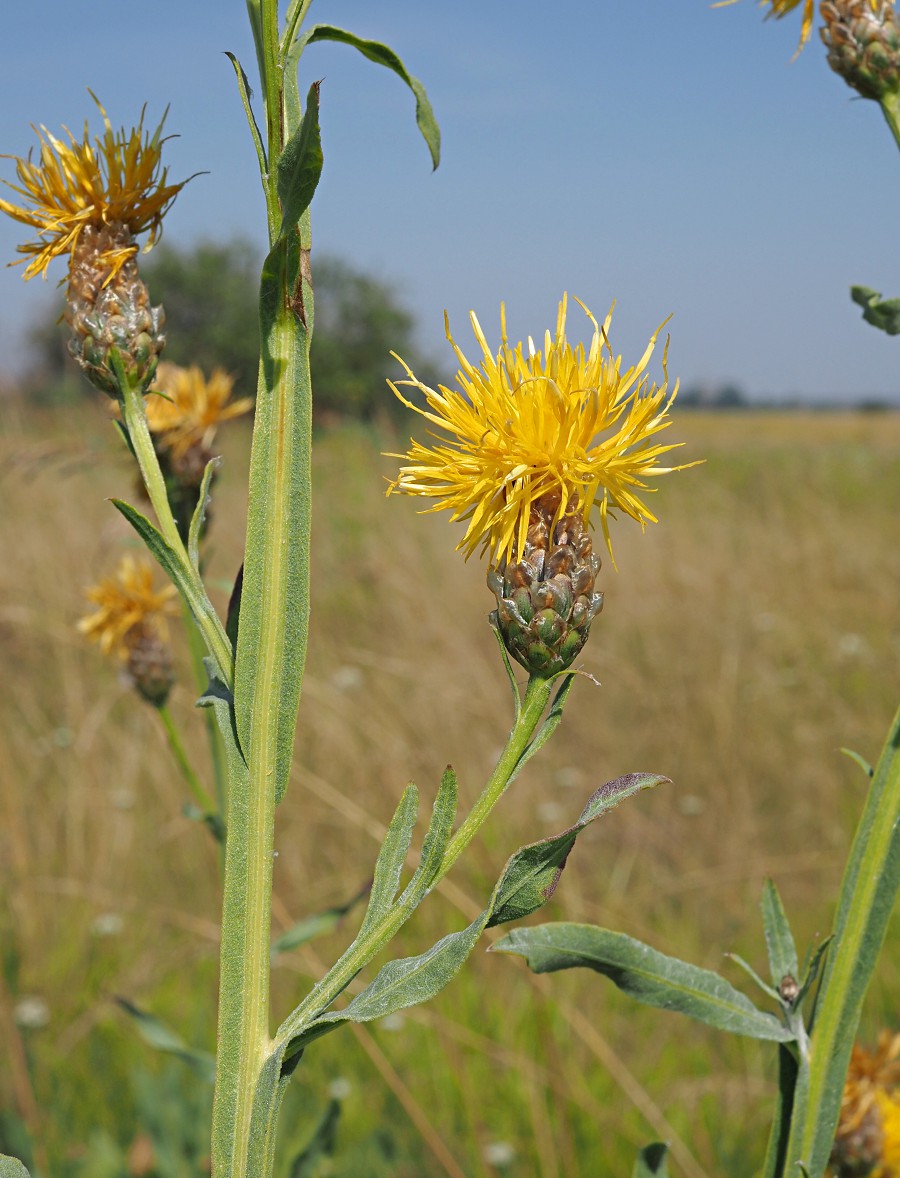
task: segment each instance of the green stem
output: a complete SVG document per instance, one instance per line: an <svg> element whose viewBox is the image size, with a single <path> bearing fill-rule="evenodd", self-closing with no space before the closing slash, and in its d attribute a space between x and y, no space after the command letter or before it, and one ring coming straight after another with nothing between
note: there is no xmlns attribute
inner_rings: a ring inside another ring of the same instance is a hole
<svg viewBox="0 0 900 1178"><path fill-rule="evenodd" d="M431 886L435 886L447 873L475 836L516 774L517 767L537 731L551 694L556 685L553 681L532 676L528 684L521 710L494 771L469 813L449 843ZM284 1043L298 1033L309 1019L325 1010L356 976L377 954L408 920L414 909L397 902L382 920L374 924L366 936L353 943L279 1029L276 1036L276 1043Z"/></svg>
<svg viewBox="0 0 900 1178"><path fill-rule="evenodd" d="M150 501L156 514L160 532L177 561L180 576L177 585L203 636L209 651L215 661L222 680L230 688L233 678L231 644L222 624L211 603L198 573L191 562L177 527L168 499L165 482L148 427L142 386L132 384L120 373L120 389L123 400L123 417Z"/></svg>
<svg viewBox="0 0 900 1178"><path fill-rule="evenodd" d="M205 815L213 818L217 816L215 803L203 786L189 761L178 731L167 705L161 705L157 710L166 733L171 752L195 801Z"/></svg>

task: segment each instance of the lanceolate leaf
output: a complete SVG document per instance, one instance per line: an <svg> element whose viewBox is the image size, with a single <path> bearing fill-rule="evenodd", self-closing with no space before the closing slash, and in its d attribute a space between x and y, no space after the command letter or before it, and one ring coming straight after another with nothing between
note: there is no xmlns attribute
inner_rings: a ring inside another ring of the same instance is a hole
<svg viewBox="0 0 900 1178"><path fill-rule="evenodd" d="M802 1161L812 1174L821 1174L826 1167L836 1127L847 1068L865 996L881 948L900 885L900 714L898 710L881 754L844 873L833 934L816 1007L807 1087L797 1093L787 1157L788 1167Z"/></svg>
<svg viewBox="0 0 900 1178"><path fill-rule="evenodd" d="M169 1027L154 1016L134 1004L127 999L120 997L116 999L120 1006L133 1020L139 1033L146 1043L157 1050L178 1057L206 1082L213 1084L215 1076L215 1059L209 1053L191 1048Z"/></svg>
<svg viewBox="0 0 900 1178"><path fill-rule="evenodd" d="M215 456L207 463L200 487L198 499L189 528L188 549L189 557L194 568L199 574L199 542L209 503L212 479L221 463L221 458Z"/></svg>
<svg viewBox="0 0 900 1178"><path fill-rule="evenodd" d="M609 977L617 987L645 1004L682 1013L716 1028L760 1039L787 1042L794 1038L793 1033L772 1015L759 1010L749 999L718 974L665 955L626 935L594 926L570 923L559 923L514 930L494 946L493 950L515 953L524 957L533 972L543 973L578 967L590 968Z"/></svg>
<svg viewBox="0 0 900 1178"><path fill-rule="evenodd" d="M451 834L456 813L458 792L456 775L452 767L448 766L442 777L433 808L431 821L422 846L419 864L409 884L401 898L401 902L417 904L432 883L436 872L440 865Z"/></svg>
<svg viewBox="0 0 900 1178"><path fill-rule="evenodd" d="M289 775L308 634L311 495L311 391L308 354L312 323L312 295L303 245L292 232L275 244L264 264L260 293L262 376L257 397L251 458L247 537L235 669L235 705L240 745L278 802L284 795Z"/></svg>
<svg viewBox="0 0 900 1178"><path fill-rule="evenodd" d="M411 781L407 786L390 824L377 859L368 907L357 939L363 937L371 927L387 913L393 904L399 885L401 873L409 850L418 812L418 790Z"/></svg>
<svg viewBox="0 0 900 1178"><path fill-rule="evenodd" d="M320 85L317 81L310 87L303 116L298 127L286 144L278 164L277 189L283 216L281 231L282 235L292 230L309 207L322 172L323 158L318 118Z"/></svg>
<svg viewBox="0 0 900 1178"><path fill-rule="evenodd" d="M422 954L389 962L380 970L373 981L342 1010L317 1015L301 1029L295 1029L290 1017L284 1025L289 1058L326 1032L348 1021L365 1022L426 1001L441 991L454 977L468 957L486 927L528 915L543 905L552 894L571 848L581 830L624 798L665 779L645 774L631 774L604 785L591 797L576 824L558 836L542 840L519 850L507 862L486 909L467 928L447 936ZM446 773L441 792L453 790L455 802L455 778L452 785ZM448 834L447 818L443 817L442 824ZM440 795L434 809L437 814L440 804Z"/></svg>
<svg viewBox="0 0 900 1178"><path fill-rule="evenodd" d="M317 41L330 41L343 43L354 47L368 59L391 70L404 81L414 94L416 101L416 122L429 150L434 168L438 166L440 159L440 132L429 100L421 82L409 74L398 55L384 44L361 38L350 32L330 25L318 24L311 27L296 40L289 56L286 72L295 73L300 55L306 46Z"/></svg>
<svg viewBox="0 0 900 1178"><path fill-rule="evenodd" d="M779 893L773 881L765 880L761 904L765 937L773 985L777 988L787 975L799 982L799 965L797 952L790 926Z"/></svg>
<svg viewBox="0 0 900 1178"><path fill-rule="evenodd" d="M496 891L487 927L527 917L549 900L555 891L569 854L580 832L597 818L626 798L669 780L656 775L633 773L605 784L592 795L576 823L568 830L520 849L508 861Z"/></svg>
<svg viewBox="0 0 900 1178"><path fill-rule="evenodd" d="M370 885L368 885L345 903L314 914L298 922L285 932L273 940L271 948L271 955L273 959L335 929L344 917L370 893Z"/></svg>

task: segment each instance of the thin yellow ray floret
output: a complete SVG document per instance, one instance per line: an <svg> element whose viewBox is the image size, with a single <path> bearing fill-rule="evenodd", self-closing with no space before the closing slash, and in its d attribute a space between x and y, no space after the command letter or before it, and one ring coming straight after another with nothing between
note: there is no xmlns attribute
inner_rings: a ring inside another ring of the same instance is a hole
<svg viewBox="0 0 900 1178"><path fill-rule="evenodd" d="M643 524L657 520L641 496L651 490L644 479L682 468L659 465L659 458L676 446L652 440L671 423L667 414L678 385L669 394L665 355L663 386L651 383L645 371L658 337L655 332L638 364L623 370L621 357L613 355L608 339L611 311L602 326L581 303L594 330L589 348L568 345L565 333L567 298L560 302L555 334L546 333L541 351L531 341L511 347L507 338L505 309L501 308L501 345L495 357L473 312L469 318L483 355L477 368L454 342L445 316L446 332L460 365L456 378L458 390L425 387L402 360L408 379L389 383L399 399L450 438L429 432L436 442L430 446L412 439L405 463L389 491L435 498L428 511L450 510L452 520L468 523L460 545L467 558L479 549L498 565L524 549L532 503L549 495L556 504L557 519L573 504L587 522L595 504L609 545L608 517L616 508ZM414 404L400 390L405 385L423 393L427 407Z"/></svg>

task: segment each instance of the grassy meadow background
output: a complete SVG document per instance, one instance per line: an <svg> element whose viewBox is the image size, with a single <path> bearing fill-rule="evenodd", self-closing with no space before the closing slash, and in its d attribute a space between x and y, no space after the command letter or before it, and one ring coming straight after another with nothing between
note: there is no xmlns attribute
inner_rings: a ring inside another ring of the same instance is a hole
<svg viewBox="0 0 900 1178"><path fill-rule="evenodd" d="M681 413L674 426L686 459L706 458L705 465L661 481L653 504L663 522L644 533L628 519L613 530L618 572L604 562L605 605L581 664L603 684L577 683L560 729L503 800L488 829L395 943L397 955L418 952L480 911L503 861L517 846L570 825L595 787L631 769L665 772L674 783L634 799L582 834L554 899L540 918L590 921L621 930L745 983L728 950L765 970L758 901L765 876L776 879L802 945L828 932L834 894L867 782L841 745L874 760L900 693L899 413ZM187 797L155 716L75 630L85 585L109 573L135 542L106 497L134 497L132 472L102 404L38 410L0 399L0 889L0 1151L28 1148L41 1177L204 1174L207 1091L188 1067L147 1047L114 1000L122 995L166 1021L191 1045L212 1048L215 1023L218 901L216 851L206 831L181 813ZM676 1176L749 1178L761 1164L774 1085L774 1052L632 1004L602 978L582 972L536 979L516 959L477 951L461 976L431 1005L315 1043L299 1068L283 1121L285 1169L335 1094L343 1107L332 1175L566 1178L629 1174L636 1150L654 1138L670 1141ZM427 812L445 764L455 765L465 799L475 797L512 722L508 685L486 618L492 603L481 565L454 552L454 528L383 492L401 437L349 425L321 432L316 441L312 636L292 786L278 814L275 931L351 897L368 879L383 831L407 779L418 782ZM236 422L219 435L226 460L213 502L208 572L222 608L241 559L249 426ZM279 958L274 970L278 1015L353 935L357 912L338 931ZM891 935L868 1006L864 1035L900 1023L900 946ZM207 749L182 635L178 634L181 674L170 705L202 767Z"/></svg>

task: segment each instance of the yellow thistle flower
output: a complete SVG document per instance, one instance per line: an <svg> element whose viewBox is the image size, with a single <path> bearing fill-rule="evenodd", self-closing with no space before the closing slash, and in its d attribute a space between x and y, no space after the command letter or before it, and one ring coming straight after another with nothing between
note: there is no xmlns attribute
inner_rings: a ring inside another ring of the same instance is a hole
<svg viewBox="0 0 900 1178"><path fill-rule="evenodd" d="M158 435L175 457L179 457L195 446L209 447L221 422L243 415L252 409L254 401L249 397L231 401L234 378L222 369L216 368L207 380L199 367L182 368L172 363L163 362L158 367L155 385L145 401L149 428Z"/></svg>
<svg viewBox="0 0 900 1178"><path fill-rule="evenodd" d="M643 525L657 520L639 494L649 489L643 479L680 468L659 466L659 457L676 447L650 441L671 423L666 414L679 386L668 392L665 352L663 357L664 385L651 384L645 371L657 339L657 330L638 363L623 372L621 358L613 355L608 339L611 311L602 326L580 302L594 329L590 347L571 347L565 335L567 300L565 294L559 306L555 336L545 333L543 352L531 340L512 349L507 340L505 310L501 305L501 346L495 358L473 311L469 317L484 357L477 369L454 342L445 316L446 333L461 367L456 377L460 392L441 386L436 391L422 384L400 358L409 379L388 384L401 401L450 436L446 444L427 446L413 440L407 455L391 455L409 460L387 491L435 498L437 502L425 511L450 510L452 520L469 522L459 546L468 557L479 548L498 566L525 550L532 505L552 503L549 531L566 515L579 514L587 527L592 507L598 504L603 531L609 546L608 515L617 508ZM408 401L398 386L416 387L425 395L427 410Z"/></svg>
<svg viewBox="0 0 900 1178"><path fill-rule="evenodd" d="M178 613L174 586L167 585L160 589L154 588L154 568L147 560L126 556L121 560L116 573L86 590L86 597L100 608L78 621L78 629L92 641L97 641L104 654L127 659L134 644L149 632L162 639L167 635L166 617Z"/></svg>
<svg viewBox="0 0 900 1178"><path fill-rule="evenodd" d="M900 1178L900 1096L897 1091L900 1086L900 1035L882 1031L874 1052L854 1044L843 1092L839 1119L831 1161L831 1171L836 1178L842 1178L846 1175L865 1173L874 1178Z"/></svg>
<svg viewBox="0 0 900 1178"><path fill-rule="evenodd" d="M759 6L767 9L766 18L774 16L776 19L780 19L802 6L803 11L800 40L798 46L798 53L807 43L811 35L815 13L815 0L759 0ZM739 2L739 0L720 0L711 7L724 7ZM880 5L884 4L885 0L869 0L872 11L876 12ZM889 5L893 6L893 0L886 0Z"/></svg>
<svg viewBox="0 0 900 1178"><path fill-rule="evenodd" d="M45 276L48 265L56 256L73 255L85 227L118 227L124 236L101 257L110 268L107 284L139 247L128 239L149 231L146 249L151 248L161 232L163 217L185 182L167 185L167 169L160 169L164 117L152 135L144 130L144 109L136 129L114 131L103 107L92 93L105 123L105 131L91 142L86 124L81 142L66 128L69 144L53 135L44 127L35 129L41 141L39 162L12 156L1 157L15 159L19 185L2 182L25 199L26 208L0 199L0 211L37 230L38 240L19 245L16 250L30 258L23 275L26 280L38 274Z"/></svg>

